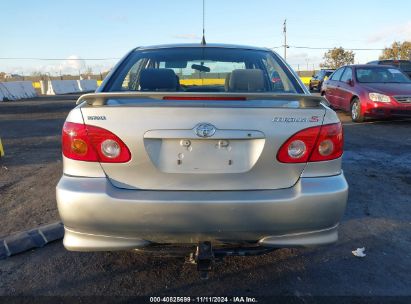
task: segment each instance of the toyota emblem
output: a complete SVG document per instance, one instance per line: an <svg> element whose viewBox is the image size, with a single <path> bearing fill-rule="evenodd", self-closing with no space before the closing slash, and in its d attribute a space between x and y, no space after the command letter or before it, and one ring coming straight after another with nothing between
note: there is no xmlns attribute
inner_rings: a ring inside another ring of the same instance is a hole
<svg viewBox="0 0 411 304"><path fill-rule="evenodd" d="M216 131L216 127L211 124L207 123L199 123L195 128L195 133L200 137L210 137L214 135Z"/></svg>

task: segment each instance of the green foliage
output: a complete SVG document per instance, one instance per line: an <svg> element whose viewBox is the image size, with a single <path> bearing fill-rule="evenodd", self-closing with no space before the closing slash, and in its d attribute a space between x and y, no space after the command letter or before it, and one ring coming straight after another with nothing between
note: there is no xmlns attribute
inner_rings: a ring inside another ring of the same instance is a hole
<svg viewBox="0 0 411 304"><path fill-rule="evenodd" d="M396 41L390 46L392 47L387 47L383 50L382 55L378 58L381 60L388 59L407 60L411 60L411 43L410 41L406 41L402 42Z"/></svg>
<svg viewBox="0 0 411 304"><path fill-rule="evenodd" d="M355 55L352 51L346 51L344 48L340 47L339 48L335 48L330 50L324 54L324 58L323 56L324 62L319 65L323 68L327 68L336 69L344 65L351 64L353 64Z"/></svg>

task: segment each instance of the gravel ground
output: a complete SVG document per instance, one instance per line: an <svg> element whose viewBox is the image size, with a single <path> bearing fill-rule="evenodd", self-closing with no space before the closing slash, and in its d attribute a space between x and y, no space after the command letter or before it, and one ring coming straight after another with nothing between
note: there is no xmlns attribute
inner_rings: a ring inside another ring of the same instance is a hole
<svg viewBox="0 0 411 304"><path fill-rule="evenodd" d="M60 178L62 170L60 140L61 129L68 111L75 106L76 95L60 97L46 97L29 100L13 102L0 102L0 135L5 151L5 157L0 159L0 214L3 215L0 224L0 238L11 233L28 229L43 224L59 220L58 212L56 208L54 187Z"/></svg>
<svg viewBox="0 0 411 304"><path fill-rule="evenodd" d="M348 208L341 225L339 242L333 246L311 249L282 249L264 256L243 258L227 258L224 263L218 265L208 281L200 281L194 266L176 258L157 258L139 255L133 252L89 253L67 252L59 241L43 248L0 261L0 295L35 295L82 296L97 295L132 296L138 295L173 296L223 295L260 296L295 296L299 298L306 296L408 296L408 298L387 298L395 302L411 300L411 137L410 133L411 121L374 121L362 124L352 124L348 116L340 113L341 118L345 125L346 151L344 155L343 168L350 186ZM0 224L0 236L53 221L58 220L54 194L54 187L61 173L59 134L66 114L74 105L75 96L54 98L41 98L30 101L10 103L0 103L0 135L6 148L6 157L0 160L0 209L2 217ZM367 257L355 258L350 251L365 246Z"/></svg>

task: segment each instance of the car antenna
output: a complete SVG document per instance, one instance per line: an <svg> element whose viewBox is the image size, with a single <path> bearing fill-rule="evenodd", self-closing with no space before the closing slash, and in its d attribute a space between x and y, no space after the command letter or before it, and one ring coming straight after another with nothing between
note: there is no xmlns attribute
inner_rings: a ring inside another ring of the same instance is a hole
<svg viewBox="0 0 411 304"><path fill-rule="evenodd" d="M202 29L203 33L202 38L201 45L206 45L205 34L205 0L203 0L203 25Z"/></svg>

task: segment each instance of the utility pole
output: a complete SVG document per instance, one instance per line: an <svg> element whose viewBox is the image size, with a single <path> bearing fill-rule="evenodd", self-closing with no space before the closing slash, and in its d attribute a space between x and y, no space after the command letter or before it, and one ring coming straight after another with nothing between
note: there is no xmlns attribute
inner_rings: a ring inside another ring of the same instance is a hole
<svg viewBox="0 0 411 304"><path fill-rule="evenodd" d="M284 59L286 62L287 56L287 47L288 49L287 40L287 21L285 18L283 26L284 42Z"/></svg>

